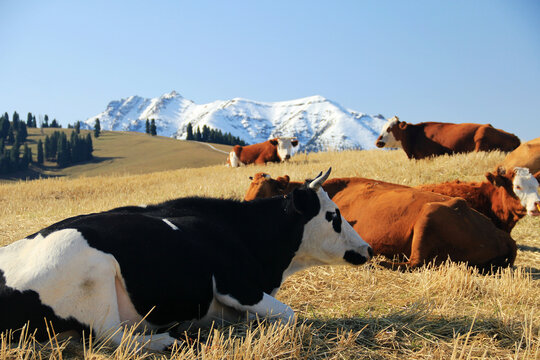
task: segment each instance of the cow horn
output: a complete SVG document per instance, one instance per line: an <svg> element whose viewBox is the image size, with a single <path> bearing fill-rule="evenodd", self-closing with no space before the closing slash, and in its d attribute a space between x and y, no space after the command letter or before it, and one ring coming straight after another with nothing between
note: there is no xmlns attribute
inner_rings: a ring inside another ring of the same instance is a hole
<svg viewBox="0 0 540 360"><path fill-rule="evenodd" d="M316 190L327 180L329 176L331 171L331 166L324 175L320 175L316 178L309 184L309 188Z"/></svg>

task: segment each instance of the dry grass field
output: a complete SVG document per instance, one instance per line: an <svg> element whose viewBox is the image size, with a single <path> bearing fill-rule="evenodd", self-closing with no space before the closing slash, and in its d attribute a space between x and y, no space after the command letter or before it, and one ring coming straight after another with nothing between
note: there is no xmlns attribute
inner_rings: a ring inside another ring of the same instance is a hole
<svg viewBox="0 0 540 360"><path fill-rule="evenodd" d="M120 359L158 358L201 359L540 359L540 218L525 218L520 221L511 234L519 245L515 267L493 275L483 276L461 265L449 264L436 268L425 268L410 272L399 272L381 268L375 262L361 267L318 267L299 273L286 280L277 298L292 307L299 316L296 326L254 323L192 332L188 343L170 353L145 353L132 351L128 337L124 345L115 349L96 339L83 341L36 343L30 337L25 343L9 344L4 335L0 341L0 358L17 359L65 358ZM142 175L119 175L100 177L54 178L23 182L0 184L0 245L6 245L57 221L70 216L104 210L123 205L154 203L178 197L194 195L241 199L250 183L249 176L261 170L275 176L287 174L294 180L312 177L332 165L332 177L360 176L408 185L459 179L470 181L482 180L485 172L493 169L505 156L501 153L473 153L418 161L408 160L402 151L347 151L315 154L297 154L289 163L231 169L221 165L160 172Z"/></svg>

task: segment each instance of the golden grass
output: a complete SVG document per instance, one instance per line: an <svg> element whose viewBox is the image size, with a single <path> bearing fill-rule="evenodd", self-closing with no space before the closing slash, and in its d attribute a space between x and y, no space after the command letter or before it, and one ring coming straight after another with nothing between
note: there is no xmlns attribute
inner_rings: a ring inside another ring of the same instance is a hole
<svg viewBox="0 0 540 360"><path fill-rule="evenodd" d="M184 346L164 354L133 352L128 345L116 349L74 341L64 343L36 344L31 337L22 345L8 346L5 338L0 341L0 358L100 358L135 359L149 357L199 359L438 359L540 359L540 218L525 218L520 221L512 233L519 246L515 267L489 276L483 276L461 265L449 264L436 268L426 268L404 273L381 268L375 263L361 267L319 267L296 274L286 281L277 297L292 307L299 317L297 326L251 323L190 333L192 340ZM59 178L4 184L0 184L0 245L6 245L66 217L131 204L148 204L178 197L195 195L242 199L250 181L248 177L261 170L275 176L287 174L294 180L312 177L332 165L332 177L360 176L409 185L454 180L481 181L486 171L492 170L504 157L503 153L473 153L416 161L407 159L402 151L345 151L313 154L297 154L289 163L231 169L221 165L152 173L145 175L117 175L71 179Z"/></svg>

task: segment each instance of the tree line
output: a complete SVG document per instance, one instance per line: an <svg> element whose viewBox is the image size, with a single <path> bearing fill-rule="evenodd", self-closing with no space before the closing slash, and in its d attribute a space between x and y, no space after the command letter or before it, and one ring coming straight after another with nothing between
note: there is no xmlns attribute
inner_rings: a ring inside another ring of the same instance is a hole
<svg viewBox="0 0 540 360"><path fill-rule="evenodd" d="M59 168L65 167L72 164L87 161L92 159L93 145L90 133L85 136L80 135L75 131L71 132L70 139L68 139L65 132L55 131L50 136L46 136L44 147L44 157L49 161L56 162ZM40 150L41 140L38 141L38 162L39 164Z"/></svg>
<svg viewBox="0 0 540 360"><path fill-rule="evenodd" d="M192 124L188 123L186 131L187 135L186 140L191 140L203 142L208 142L227 145L238 145L245 146L246 144L243 140L238 137L234 136L230 133L224 133L218 129L212 129L205 125L202 128L202 132L198 126L194 133Z"/></svg>
<svg viewBox="0 0 540 360"><path fill-rule="evenodd" d="M27 129L27 123L21 120L19 114L14 112L11 122L7 112L0 116L0 175L14 171L27 169L32 160L32 153L26 142L28 134ZM34 124L30 121L30 125ZM21 149L21 144L24 147ZM30 120L32 117L30 113ZM11 147L7 148L9 144Z"/></svg>
<svg viewBox="0 0 540 360"><path fill-rule="evenodd" d="M29 112L26 121L21 120L18 113L14 112L11 121L7 112L0 116L0 174L5 174L16 171L22 170L26 170L33 161L32 156L32 152L27 143L28 132L27 128L35 128L38 126L35 115ZM80 122L76 122L74 126L70 125L67 127L74 129L68 140L66 133L58 131L53 132L50 136L46 136L44 144L40 138L37 144L37 156L36 163L41 165L46 160L57 163L58 167L63 167L76 163L92 159L93 146L90 134L84 136L80 134ZM40 124L41 128L62 128L55 118L49 125L49 118L46 114Z"/></svg>

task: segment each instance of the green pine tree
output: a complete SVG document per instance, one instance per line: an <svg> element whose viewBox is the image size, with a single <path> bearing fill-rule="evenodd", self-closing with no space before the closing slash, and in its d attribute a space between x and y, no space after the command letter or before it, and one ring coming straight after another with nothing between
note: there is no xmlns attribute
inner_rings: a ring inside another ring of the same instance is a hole
<svg viewBox="0 0 540 360"><path fill-rule="evenodd" d="M44 163L44 159L43 144L40 138L37 145L37 163L41 165Z"/></svg>
<svg viewBox="0 0 540 360"><path fill-rule="evenodd" d="M152 136L153 136L157 135L157 131L155 121L153 118L151 121L150 128L150 132Z"/></svg>
<svg viewBox="0 0 540 360"><path fill-rule="evenodd" d="M150 132L150 123L148 119L146 119L145 128L145 132L146 134L150 134L151 130Z"/></svg>
<svg viewBox="0 0 540 360"><path fill-rule="evenodd" d="M28 111L26 124L28 128L29 128L33 127L32 114L33 113L29 112Z"/></svg>
<svg viewBox="0 0 540 360"><path fill-rule="evenodd" d="M186 130L187 133L186 140L194 140L193 128L191 123L188 123Z"/></svg>
<svg viewBox="0 0 540 360"><path fill-rule="evenodd" d="M101 128L99 118L97 118L95 122L94 129L94 137L97 138L100 136Z"/></svg>

